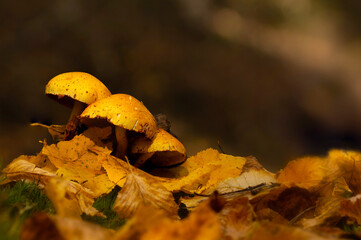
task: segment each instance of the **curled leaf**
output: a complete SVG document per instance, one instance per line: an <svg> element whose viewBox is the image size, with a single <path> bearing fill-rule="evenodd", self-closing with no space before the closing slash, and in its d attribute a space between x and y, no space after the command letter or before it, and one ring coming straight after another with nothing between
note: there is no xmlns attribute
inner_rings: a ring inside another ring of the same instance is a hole
<svg viewBox="0 0 361 240"><path fill-rule="evenodd" d="M162 209L166 212L171 216L176 216L177 214L178 207L174 200L173 196L161 183L150 176L145 175L141 175L138 173L133 172L129 172L127 176L126 181L124 185L118 195L114 205L114 210L123 217L127 218L133 215L137 209L143 206L151 205L157 208Z"/></svg>
<svg viewBox="0 0 361 240"><path fill-rule="evenodd" d="M45 185L49 180L51 177L55 177L56 175L55 173L36 167L36 165L25 160L21 157L19 157L12 162L5 168L1 171L6 177L6 179L1 183L4 184L13 181L22 180L26 179L34 182L38 182Z"/></svg>
<svg viewBox="0 0 361 240"><path fill-rule="evenodd" d="M57 215L64 217L74 217L79 218L82 213L85 213L92 216L99 216L106 217L92 206L94 202L94 194L88 189L75 182L62 179L63 178L51 178L45 188L45 192L48 197L51 201L56 209Z"/></svg>

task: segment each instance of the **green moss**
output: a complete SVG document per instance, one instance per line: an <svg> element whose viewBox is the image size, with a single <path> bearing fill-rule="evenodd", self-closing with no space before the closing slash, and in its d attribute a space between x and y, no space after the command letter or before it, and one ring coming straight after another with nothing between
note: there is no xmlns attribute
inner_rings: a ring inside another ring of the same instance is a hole
<svg viewBox="0 0 361 240"><path fill-rule="evenodd" d="M21 227L25 220L34 213L41 211L50 214L54 214L55 210L50 201L36 183L25 181L18 181L16 182L7 184L0 186L0 239L19 239ZM84 220L100 224L102 226L107 228L116 229L125 223L123 219L122 219L114 212L113 207L114 203L120 188L116 187L108 194L102 197L96 199L93 206L104 214L107 218L89 216L85 215L82 216Z"/></svg>
<svg viewBox="0 0 361 240"><path fill-rule="evenodd" d="M21 227L26 218L27 218L34 213L40 211L44 211L48 213L54 213L54 209L51 203L44 193L39 189L38 184L31 182L19 181L15 183L11 183L4 185L0 187L0 239L18 239L19 237Z"/></svg>

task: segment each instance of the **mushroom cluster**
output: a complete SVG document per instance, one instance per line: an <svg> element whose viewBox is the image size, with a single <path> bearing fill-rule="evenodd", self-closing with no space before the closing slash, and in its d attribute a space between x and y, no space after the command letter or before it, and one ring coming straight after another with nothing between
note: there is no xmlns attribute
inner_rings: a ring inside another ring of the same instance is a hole
<svg viewBox="0 0 361 240"><path fill-rule="evenodd" d="M124 160L127 158L137 167L141 167L147 162L155 166L166 167L182 163L186 158L186 151L182 143L174 136L157 124L156 119L144 105L142 102L127 94L112 94L102 82L90 74L82 72L68 72L56 76L50 80L46 86L45 91L46 95L62 104L72 108L71 114L65 128L64 140L71 140L79 131L80 124L88 127L95 126L99 127L112 126L114 130L114 155L118 158Z"/></svg>

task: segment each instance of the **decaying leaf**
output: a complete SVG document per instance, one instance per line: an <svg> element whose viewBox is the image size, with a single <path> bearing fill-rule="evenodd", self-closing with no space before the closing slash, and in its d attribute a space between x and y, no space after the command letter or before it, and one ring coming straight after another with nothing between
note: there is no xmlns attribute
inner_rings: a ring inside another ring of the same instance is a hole
<svg viewBox="0 0 361 240"><path fill-rule="evenodd" d="M62 217L72 217L79 218L82 213L85 213L92 216L99 216L106 217L92 206L94 202L94 194L88 189L75 182L62 179L63 178L55 178L51 178L45 188L45 192L46 194L53 204L56 210L57 214Z"/></svg>
<svg viewBox="0 0 361 240"><path fill-rule="evenodd" d="M108 229L103 228L95 224L89 223L78 219L62 217L57 215L53 216L49 216L44 213L38 213L27 219L22 228L21 235L21 239L28 240L46 240L50 239L55 240L71 240L75 239L82 240L95 240L110 239L112 235L112 231Z"/></svg>
<svg viewBox="0 0 361 240"><path fill-rule="evenodd" d="M246 236L248 232L252 225L253 219L254 221L255 215L253 209L247 197L239 197L227 202L218 215L223 227L223 231L226 238L233 239L239 239Z"/></svg>
<svg viewBox="0 0 361 240"><path fill-rule="evenodd" d="M46 128L51 136L52 136L52 139L56 142L65 140L64 139L65 129L65 125L50 125L50 126L38 123L33 123L29 125L32 126L38 126Z"/></svg>
<svg viewBox="0 0 361 240"><path fill-rule="evenodd" d="M152 205L157 208L162 209L166 212L171 216L177 216L178 207L174 200L173 195L158 181L150 176L130 171L126 177L126 181L121 190L118 194L117 198L114 204L114 210L121 216L127 218L133 215L136 210L143 206Z"/></svg>
<svg viewBox="0 0 361 240"><path fill-rule="evenodd" d="M329 154L328 158L331 163L337 164L338 168L338 175L344 178L352 192L355 194L361 194L361 153L356 152L352 151L332 150Z"/></svg>
<svg viewBox="0 0 361 240"><path fill-rule="evenodd" d="M20 157L12 161L7 167L2 170L2 173L6 176L5 180L0 183L3 184L13 181L21 180L25 179L45 185L48 183L49 179L56 176L57 175L53 172L52 172L36 167L36 165L26 160L21 156Z"/></svg>
<svg viewBox="0 0 361 240"><path fill-rule="evenodd" d="M349 199L342 200L340 203L340 207L339 211L341 215L341 216L345 216L348 217L350 222L355 222L361 225L361 194L359 194Z"/></svg>
<svg viewBox="0 0 361 240"><path fill-rule="evenodd" d="M262 184L269 185L276 182L275 175L262 167L254 157L248 157L240 175L233 178L229 178L222 182L220 182L216 188L217 191L221 193L229 193L237 191Z"/></svg>
<svg viewBox="0 0 361 240"><path fill-rule="evenodd" d="M285 240L289 239L296 240L317 240L328 239L330 238L325 238L314 233L313 232L296 227L289 226L281 224L278 224L270 222L260 222L254 224L254 227L250 233L250 236L246 239L255 240Z"/></svg>

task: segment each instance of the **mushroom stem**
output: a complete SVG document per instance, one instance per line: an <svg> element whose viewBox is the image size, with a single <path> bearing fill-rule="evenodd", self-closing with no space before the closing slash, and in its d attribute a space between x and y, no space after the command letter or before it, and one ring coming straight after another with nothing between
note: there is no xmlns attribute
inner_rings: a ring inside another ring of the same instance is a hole
<svg viewBox="0 0 361 240"><path fill-rule="evenodd" d="M154 154L154 152L150 152L152 153L147 153L141 154L137 160L135 161L134 166L138 168L142 167L147 160L151 158Z"/></svg>
<svg viewBox="0 0 361 240"><path fill-rule="evenodd" d="M127 151L128 145L128 141L126 135L126 129L125 129L121 127L115 126L115 134L117 143L116 152L115 156L121 159L124 159L125 156Z"/></svg>
<svg viewBox="0 0 361 240"><path fill-rule="evenodd" d="M86 104L83 103L75 100L69 119L66 126L66 129L64 137L65 140L69 140L73 138L75 135L80 122L79 118L78 117L86 107Z"/></svg>

